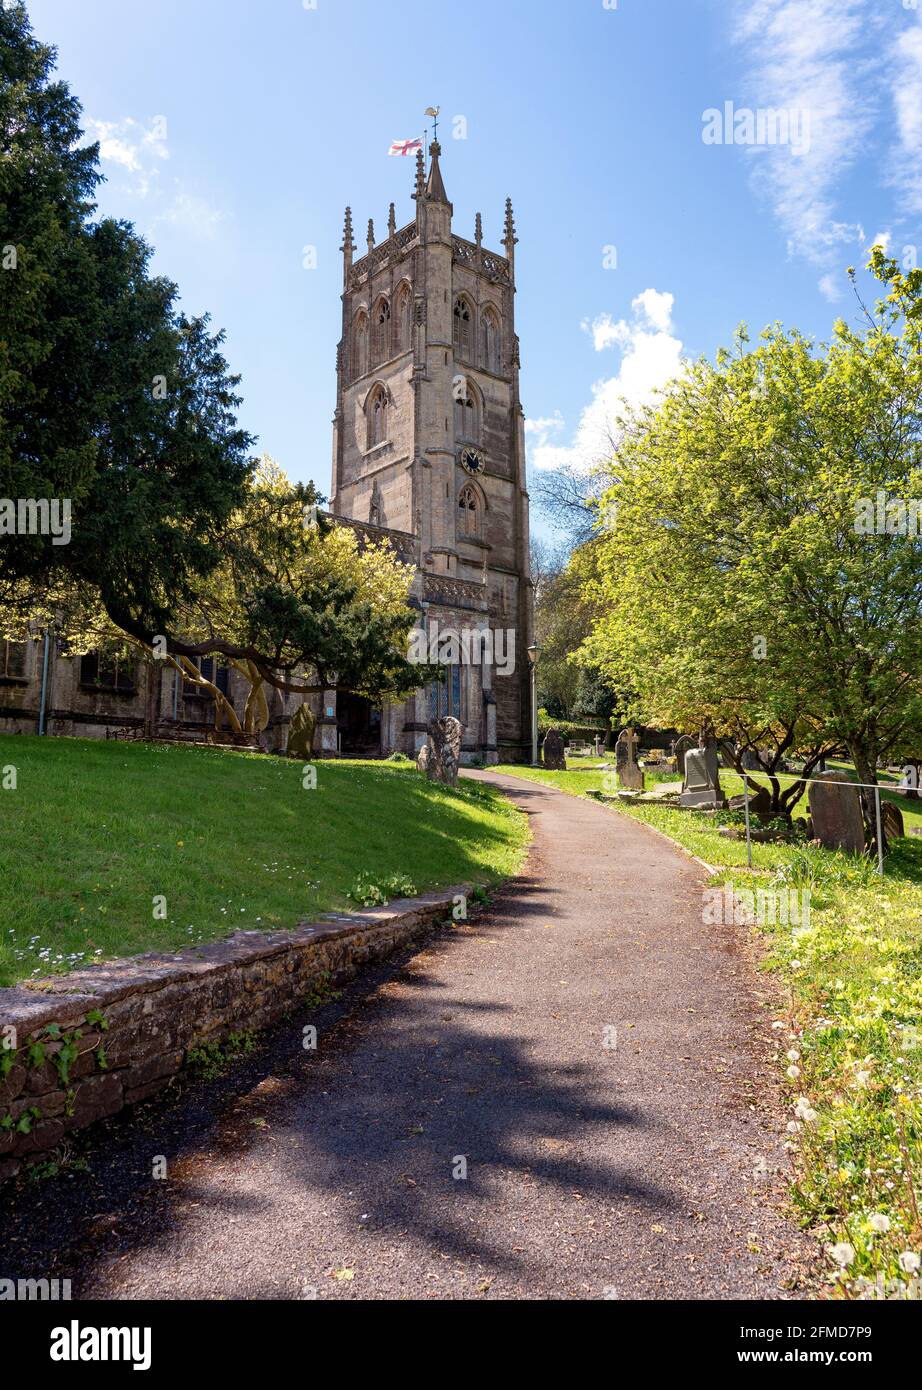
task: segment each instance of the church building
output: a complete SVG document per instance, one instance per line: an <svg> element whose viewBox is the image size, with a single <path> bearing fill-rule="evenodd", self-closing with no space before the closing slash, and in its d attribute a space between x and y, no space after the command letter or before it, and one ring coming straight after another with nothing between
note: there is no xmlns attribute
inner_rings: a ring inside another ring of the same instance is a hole
<svg viewBox="0 0 922 1390"><path fill-rule="evenodd" d="M519 396L519 349L514 327L514 228L511 204L506 202L504 256L484 249L479 213L473 242L456 235L439 162L440 146L433 141L428 179L420 150L417 157L414 221L397 230L392 203L386 239L376 244L372 222L368 224L367 254L356 260L350 211L346 211L342 338L338 350L330 510L335 518L374 540L385 540L415 571L411 600L417 613L417 636L428 633L427 660L448 660L446 678L380 710L357 696L330 691L310 701L319 719L314 748L321 756L384 756L397 750L415 758L431 718L450 714L462 721L462 760L486 762L529 760L531 747L529 648L534 639L523 419ZM209 739L215 726L215 702L200 687L154 662L95 653L73 657L49 632L25 643L0 639L0 731L93 737ZM266 750L283 752L299 697L268 689L269 721L258 742ZM236 672L207 656L198 666L242 714L249 687Z"/></svg>
<svg viewBox="0 0 922 1390"><path fill-rule="evenodd" d="M452 232L453 211L440 168L441 145L433 140L427 177L421 149L417 154L414 220L398 230L392 203L386 237L377 243L372 220L368 225L366 254L355 260L351 209L345 210L342 336L337 355L337 390L333 438L332 514L375 539L385 538L417 570L412 593L420 628L431 635L430 650L454 656L443 680L379 711L357 697L341 695L322 711L325 725L336 725L338 750L344 754L402 751L413 757L424 741L428 719L451 713L463 723L462 758L487 762L529 760L532 742L528 648L534 641L523 417L519 391L519 346L514 319L516 237L511 202L507 200L502 255L484 248L479 212L472 242ZM442 650L435 642L450 634Z"/></svg>

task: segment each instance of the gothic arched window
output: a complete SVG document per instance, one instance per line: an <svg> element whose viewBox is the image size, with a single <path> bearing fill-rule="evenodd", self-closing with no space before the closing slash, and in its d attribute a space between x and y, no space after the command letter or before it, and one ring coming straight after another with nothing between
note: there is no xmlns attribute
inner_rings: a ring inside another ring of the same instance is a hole
<svg viewBox="0 0 922 1390"><path fill-rule="evenodd" d="M368 318L363 310L356 316L353 333L353 347L352 358L354 379L358 379L368 371Z"/></svg>
<svg viewBox="0 0 922 1390"><path fill-rule="evenodd" d="M479 443L479 403L475 388L468 378L456 378L454 406L455 440L459 442Z"/></svg>
<svg viewBox="0 0 922 1390"><path fill-rule="evenodd" d="M379 383L374 386L369 394L366 404L367 428L367 448L371 449L385 442L387 438L387 415L388 405L387 394L384 386Z"/></svg>
<svg viewBox="0 0 922 1390"><path fill-rule="evenodd" d="M501 355L500 350L500 335L498 318L494 310L490 307L483 313L482 324L482 361L485 369L497 374L500 372Z"/></svg>
<svg viewBox="0 0 922 1390"><path fill-rule="evenodd" d="M391 311L387 298L382 298L376 306L373 315L373 351L375 364L389 358L390 326Z"/></svg>
<svg viewBox="0 0 922 1390"><path fill-rule="evenodd" d="M473 487L465 486L460 493L458 504L459 509L458 524L459 534L463 536L478 536L480 532L480 509L477 495Z"/></svg>
<svg viewBox="0 0 922 1390"><path fill-rule="evenodd" d="M454 348L457 355L466 358L470 358L472 341L472 312L470 303L461 295L455 302L454 309Z"/></svg>
<svg viewBox="0 0 922 1390"><path fill-rule="evenodd" d="M398 291L396 301L396 315L394 329L395 342L393 355L404 352L411 346L412 295L409 284L404 283Z"/></svg>

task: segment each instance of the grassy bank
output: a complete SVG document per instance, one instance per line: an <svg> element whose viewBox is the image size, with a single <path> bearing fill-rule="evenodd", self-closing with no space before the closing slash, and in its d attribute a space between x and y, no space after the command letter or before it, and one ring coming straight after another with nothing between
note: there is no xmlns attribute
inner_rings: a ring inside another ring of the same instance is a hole
<svg viewBox="0 0 922 1390"><path fill-rule="evenodd" d="M746 871L745 842L723 839L714 823L700 814L654 804L618 803L616 811L653 825L720 870L709 886L731 885L736 894L761 889L767 894L750 929L763 945L763 968L777 976L785 1004L772 1019L789 1102L789 1143L796 1161L792 1200L799 1221L822 1239L828 1251L829 1290L839 1297L919 1297L918 1262L922 1247L922 839L898 841L880 879L872 862L799 844L753 845L754 873ZM561 773L509 768L511 772L581 795L600 785L603 773L590 769ZM737 791L739 779L720 773L726 792ZM735 908L742 926L748 902L736 897ZM907 815L907 826L917 822L918 811Z"/></svg>
<svg viewBox="0 0 922 1390"><path fill-rule="evenodd" d="M516 871L528 836L524 818L487 787L467 783L455 791L431 785L410 766L362 762L319 762L315 789L303 786L301 762L229 750L0 736L0 769L15 767L16 789L0 790L0 986L99 960L215 939L239 928L286 929L304 917L364 900L467 881L494 882Z"/></svg>

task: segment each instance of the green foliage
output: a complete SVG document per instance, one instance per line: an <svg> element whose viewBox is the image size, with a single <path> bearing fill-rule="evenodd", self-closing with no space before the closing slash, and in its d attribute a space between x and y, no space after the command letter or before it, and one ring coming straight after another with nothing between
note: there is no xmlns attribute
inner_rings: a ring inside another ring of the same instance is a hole
<svg viewBox="0 0 922 1390"><path fill-rule="evenodd" d="M659 404L619 420L619 437L601 507L596 572L586 583L587 598L601 613L580 657L636 691L630 713L641 722L693 730L704 727L747 743L816 754L847 747L863 782L874 781L877 758L922 727L922 538L908 533L868 534L861 521L867 498L922 498L922 325L919 275L904 277L876 251L871 266L891 292L860 331L838 321L830 344L818 347L795 331L769 327L753 351L741 329L731 350L719 352L715 365L699 360L666 389Z"/></svg>
<svg viewBox="0 0 922 1390"><path fill-rule="evenodd" d="M237 1061L253 1052L257 1045L257 1034L252 1030L244 1030L230 1034L225 1040L191 1047L186 1052L186 1065L197 1075L205 1080L213 1080L224 1074Z"/></svg>
<svg viewBox="0 0 922 1390"><path fill-rule="evenodd" d="M359 875L349 892L348 896L362 905L368 907L382 905L396 898L414 897L419 891L414 883L406 875L394 874L378 881L370 872Z"/></svg>
<svg viewBox="0 0 922 1390"><path fill-rule="evenodd" d="M94 189L99 180L97 145L81 146L80 107L64 83L52 80L53 50L33 39L24 7L0 8L3 81L0 85L0 218L4 239L17 247L17 267L0 272L0 495L71 500L72 537L69 545L52 546L50 537L17 537L0 548L0 584L26 579L45 587L64 574L74 584L88 583L123 625L145 624L160 633L194 582L215 564L214 533L241 498L250 469L248 435L235 426L236 384L220 352L222 335L209 333L207 317L188 318L175 308L176 286L148 273L150 249L128 224L108 219L92 223Z"/></svg>

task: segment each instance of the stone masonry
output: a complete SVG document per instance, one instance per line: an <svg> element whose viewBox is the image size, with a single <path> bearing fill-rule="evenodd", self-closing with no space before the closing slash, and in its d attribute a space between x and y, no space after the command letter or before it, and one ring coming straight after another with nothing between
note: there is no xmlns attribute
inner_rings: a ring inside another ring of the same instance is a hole
<svg viewBox="0 0 922 1390"><path fill-rule="evenodd" d="M46 979L26 988L0 989L0 1183L14 1176L21 1166L56 1148L66 1135L154 1095L181 1069L191 1048L222 1041L235 1032L264 1028L295 1009L317 984L339 985L353 977L365 963L383 958L450 914L456 896L471 892L464 884L352 913L331 915L288 932L239 932L227 939L169 955L149 954Z"/></svg>

